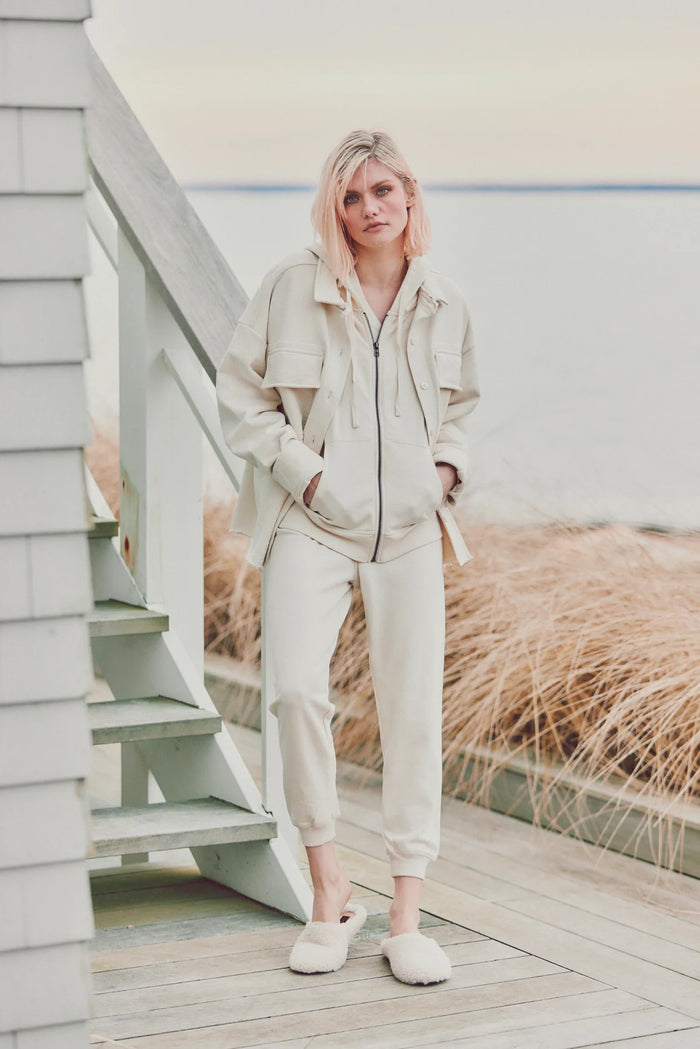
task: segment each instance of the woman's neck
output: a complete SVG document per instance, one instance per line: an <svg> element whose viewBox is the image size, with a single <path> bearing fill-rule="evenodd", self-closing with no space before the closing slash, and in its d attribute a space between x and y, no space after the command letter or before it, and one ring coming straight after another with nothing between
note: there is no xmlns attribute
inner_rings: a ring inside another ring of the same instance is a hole
<svg viewBox="0 0 700 1049"><path fill-rule="evenodd" d="M374 314L381 320L385 317L395 300L407 271L407 263L402 248L397 252L393 245L387 245L387 250L376 249L372 251L359 253L356 264L356 273L366 299Z"/></svg>

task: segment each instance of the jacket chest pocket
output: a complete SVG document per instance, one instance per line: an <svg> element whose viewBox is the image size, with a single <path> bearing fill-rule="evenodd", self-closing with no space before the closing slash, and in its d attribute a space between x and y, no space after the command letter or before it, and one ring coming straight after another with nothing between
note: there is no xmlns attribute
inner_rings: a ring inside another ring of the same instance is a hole
<svg viewBox="0 0 700 1049"><path fill-rule="evenodd" d="M278 387L304 389L319 389L324 359L323 349L314 347L277 345L268 350L265 373L262 384L264 388Z"/></svg>
<svg viewBox="0 0 700 1049"><path fill-rule="evenodd" d="M462 364L461 347L457 344L452 345L444 344L435 344L432 348L440 389L451 390L460 390L462 386Z"/></svg>

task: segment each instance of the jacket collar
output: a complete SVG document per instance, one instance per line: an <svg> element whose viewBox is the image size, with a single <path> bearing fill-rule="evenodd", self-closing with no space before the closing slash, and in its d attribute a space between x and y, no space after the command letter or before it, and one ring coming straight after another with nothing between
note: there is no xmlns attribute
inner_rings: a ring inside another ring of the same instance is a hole
<svg viewBox="0 0 700 1049"><path fill-rule="evenodd" d="M414 292L418 291L427 300L433 313L440 303L447 304L448 300L440 286L440 282L437 276L431 269L427 258L423 256L413 260L407 278L410 276ZM317 258L317 263L314 287L314 301L342 306L346 303L340 293L337 280L326 261L321 246L315 244L307 249Z"/></svg>

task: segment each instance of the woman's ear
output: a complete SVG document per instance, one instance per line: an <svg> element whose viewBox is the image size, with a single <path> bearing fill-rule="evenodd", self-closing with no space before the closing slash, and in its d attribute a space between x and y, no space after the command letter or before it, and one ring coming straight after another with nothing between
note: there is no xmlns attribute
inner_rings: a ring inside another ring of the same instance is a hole
<svg viewBox="0 0 700 1049"><path fill-rule="evenodd" d="M415 201L415 188L417 185L417 178L411 178L406 185L406 206L408 207L412 206Z"/></svg>

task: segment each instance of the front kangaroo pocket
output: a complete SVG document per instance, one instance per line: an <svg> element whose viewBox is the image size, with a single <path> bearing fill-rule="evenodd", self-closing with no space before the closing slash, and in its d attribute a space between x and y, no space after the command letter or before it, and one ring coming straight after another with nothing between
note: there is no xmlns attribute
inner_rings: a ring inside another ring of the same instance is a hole
<svg viewBox="0 0 700 1049"><path fill-rule="evenodd" d="M320 480L308 510L317 523L358 533L372 533L376 527L376 510L378 498L377 465L375 443L371 440L354 439L350 440L338 440L327 443L324 453L324 465Z"/></svg>
<svg viewBox="0 0 700 1049"><path fill-rule="evenodd" d="M428 445L417 445L387 440L385 444L385 462L383 466L383 489L384 531L389 537L415 524L436 512L443 499L442 485Z"/></svg>

